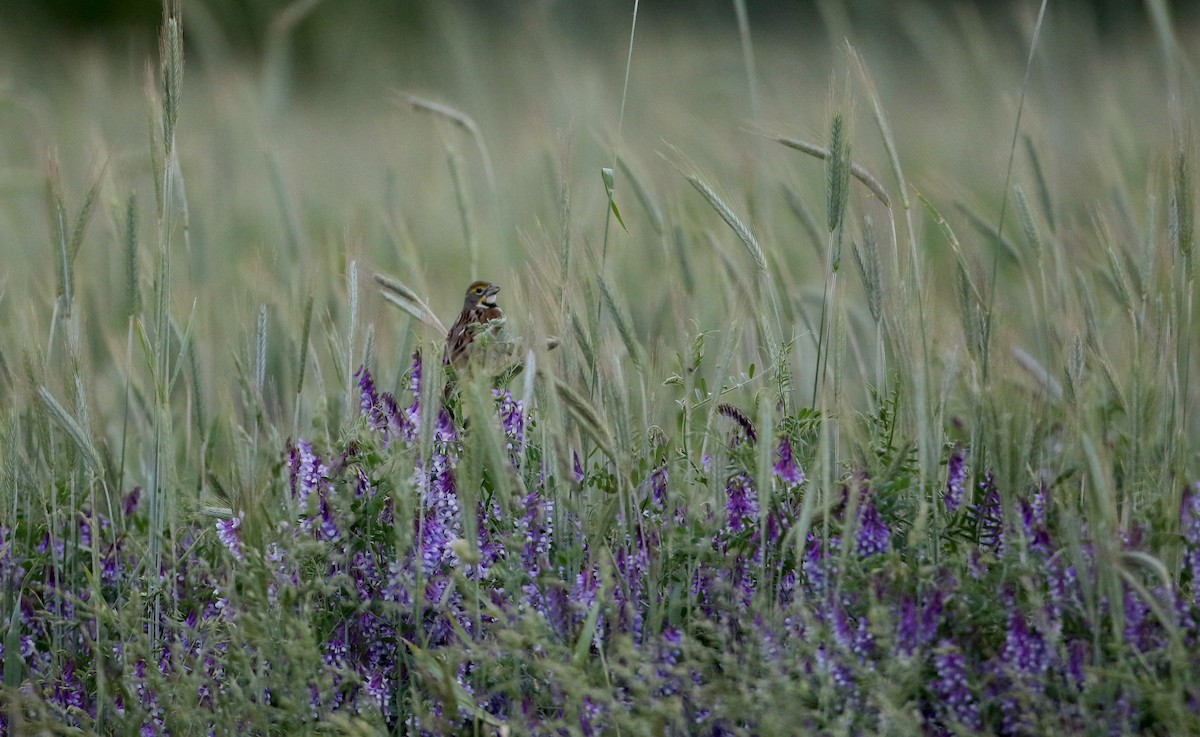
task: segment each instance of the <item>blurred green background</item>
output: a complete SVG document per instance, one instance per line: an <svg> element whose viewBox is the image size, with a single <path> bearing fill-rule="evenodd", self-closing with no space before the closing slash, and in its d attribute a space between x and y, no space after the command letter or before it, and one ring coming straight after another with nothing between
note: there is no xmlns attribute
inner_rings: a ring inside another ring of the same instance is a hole
<svg viewBox="0 0 1200 737"><path fill-rule="evenodd" d="M642 3L632 57L628 57L632 2L425 3L189 1L183 4L185 65L177 141L188 206L186 235L173 233L172 316L193 329L200 397L226 403L234 365L250 365L259 315L269 317L268 414L291 418L295 367L306 302L314 297L314 335L323 340L348 323L347 269L359 264L362 322L373 326L377 355L394 356L415 341L413 324L377 297L368 280L374 270L401 276L448 322L473 274L467 239L479 244L478 275L498 283L521 334L572 335L569 314L595 314L598 273L615 285L658 375L667 375L695 335L753 317L743 247L679 172L698 171L755 232L785 294L798 384L810 386L826 265L825 238L796 216L796 202L820 220L825 208L825 166L756 134L764 130L827 145L833 112L845 113L855 158L895 191L887 152L845 42L853 44L874 80L913 194L925 195L951 223L978 274L990 274L1005 176L1038 3L840 2L748 3L754 62L748 68L733 3ZM134 200L139 248L134 270L148 294L161 235L157 228L159 69L157 3L13 2L0 10L0 314L10 326L0 356L10 366L56 358L34 354L54 331L56 247L47 224L47 182L56 171L72 215L97 181L97 205L77 259L86 369L101 389L99 417L118 417L114 377L137 368L127 356L129 321L128 205ZM1115 243L1141 243L1148 223L1162 223L1166 164L1173 150L1167 68L1146 8L1138 3L1050 3L1028 87L1012 182L1033 193L1041 176L1054 201L1056 223L1041 223L1080 269L1102 265L1096 214ZM1028 320L1026 284L1011 258L999 259L997 338L1001 345L1041 343L1044 360L1054 364L1083 320L1078 314L1056 315L1050 329ZM935 335L958 336L951 254L942 232L915 206L916 237L936 276L929 284ZM487 155L461 129L400 102L404 91L449 105L475 120ZM612 164L619 153L616 197L628 229L604 230L607 205L599 170ZM853 187L854 228L891 218L862 187ZM843 281L852 325L866 325L861 284L852 273ZM1195 4L1176 3L1176 31L1184 49L1193 48ZM585 364L570 341L553 358L573 368ZM749 339L735 363L763 365L761 351ZM1009 207L1006 236L1020 240L1017 212ZM1100 328L1115 320L1106 303Z"/></svg>

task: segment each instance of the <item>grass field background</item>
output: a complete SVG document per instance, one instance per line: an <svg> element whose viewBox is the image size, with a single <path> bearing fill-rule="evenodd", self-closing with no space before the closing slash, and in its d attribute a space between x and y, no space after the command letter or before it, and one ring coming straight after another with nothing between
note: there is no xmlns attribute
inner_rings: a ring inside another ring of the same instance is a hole
<svg viewBox="0 0 1200 737"><path fill-rule="evenodd" d="M0 31L0 407L5 729L160 733L791 734L798 726L817 734L1183 734L1197 729L1195 577L1200 574L1193 341L1195 34L1152 1L1141 24L1114 32L1077 6L1021 4L983 13L968 5L819 3L813 17L740 25L737 11L687 20L642 15L631 38L632 7L590 14L548 4L513 9L503 22L431 6L424 34L393 34L369 16L300 1L278 15L253 54L233 47L201 5L163 26L161 46L37 42ZM396 277L448 325L474 277L500 283L517 374L493 397L488 376L464 377L442 413L441 335L385 301L372 276Z"/></svg>

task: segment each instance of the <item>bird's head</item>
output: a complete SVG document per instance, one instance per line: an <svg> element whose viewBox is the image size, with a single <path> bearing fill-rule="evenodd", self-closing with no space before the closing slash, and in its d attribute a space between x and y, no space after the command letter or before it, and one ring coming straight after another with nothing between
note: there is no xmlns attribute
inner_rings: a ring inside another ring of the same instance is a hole
<svg viewBox="0 0 1200 737"><path fill-rule="evenodd" d="M465 309L484 309L496 306L496 296L500 290L500 287L489 282L485 281L476 281L469 286L466 293L464 305Z"/></svg>

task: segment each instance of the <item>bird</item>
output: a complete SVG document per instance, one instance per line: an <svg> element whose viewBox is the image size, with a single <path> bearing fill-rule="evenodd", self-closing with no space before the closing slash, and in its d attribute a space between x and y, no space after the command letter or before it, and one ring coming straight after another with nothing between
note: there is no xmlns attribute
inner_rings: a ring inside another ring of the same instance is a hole
<svg viewBox="0 0 1200 737"><path fill-rule="evenodd" d="M443 363L451 365L457 368L462 366L470 356L473 344L480 333L487 331L493 336L500 337L505 317L496 300L500 287L487 281L475 281L467 288L462 311L447 334Z"/></svg>

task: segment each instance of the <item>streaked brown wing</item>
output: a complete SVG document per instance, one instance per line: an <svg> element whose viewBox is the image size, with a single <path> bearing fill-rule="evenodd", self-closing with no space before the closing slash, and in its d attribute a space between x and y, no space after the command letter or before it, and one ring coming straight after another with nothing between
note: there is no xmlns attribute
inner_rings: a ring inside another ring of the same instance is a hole
<svg viewBox="0 0 1200 737"><path fill-rule="evenodd" d="M480 320L484 313L474 310L464 309L447 334L444 361L457 366L466 357L469 346L473 342L475 333L474 325L486 322L486 320Z"/></svg>

